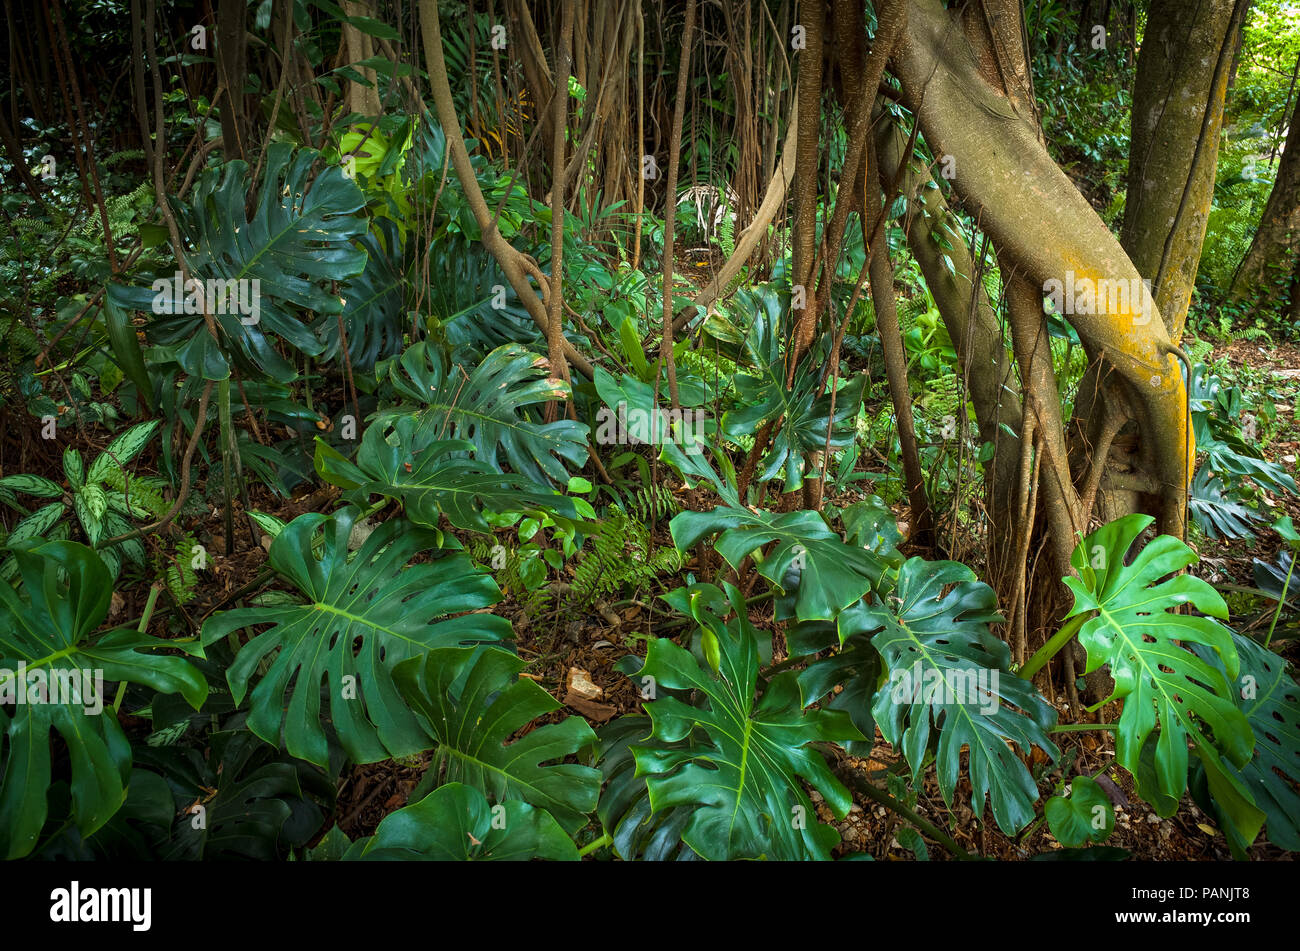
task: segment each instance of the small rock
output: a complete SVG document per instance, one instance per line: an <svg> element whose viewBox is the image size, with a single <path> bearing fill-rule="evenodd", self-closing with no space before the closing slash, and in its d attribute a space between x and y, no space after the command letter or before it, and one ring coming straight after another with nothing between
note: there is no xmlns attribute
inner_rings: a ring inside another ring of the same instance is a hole
<svg viewBox="0 0 1300 951"><path fill-rule="evenodd" d="M603 689L593 683L588 672L578 667L569 667L567 689L571 693L588 700L595 701L601 700L604 694Z"/></svg>

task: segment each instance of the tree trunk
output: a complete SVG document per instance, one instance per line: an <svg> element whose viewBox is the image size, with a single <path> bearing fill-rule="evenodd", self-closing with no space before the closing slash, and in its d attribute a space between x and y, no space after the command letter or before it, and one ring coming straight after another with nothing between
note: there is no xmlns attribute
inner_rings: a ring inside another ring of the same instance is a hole
<svg viewBox="0 0 1300 951"><path fill-rule="evenodd" d="M905 102L917 112L928 142L939 156L952 156L954 184L998 249L1000 260L1036 289L1068 284L1106 293L1066 315L1092 356L1103 357L1116 369L1125 394L1132 401L1162 499L1159 509L1162 530L1181 536L1193 453L1187 421L1185 386L1164 325L1134 266L1102 220L1046 152L1037 129L980 75L977 57L938 0L909 0L909 29L896 61ZM1128 301L1118 293L1120 287L1137 292ZM1054 387L1039 400L1058 399Z"/></svg>
<svg viewBox="0 0 1300 951"><path fill-rule="evenodd" d="M244 158L252 144L247 140L247 122L245 114L243 89L247 72L247 5L245 0L220 0L217 11L217 31L215 55L220 86L225 96L218 97L214 103L220 110L224 153L227 159Z"/></svg>
<svg viewBox="0 0 1300 951"><path fill-rule="evenodd" d="M912 255L917 262L954 345L976 414L981 443L992 443L995 455L986 468L990 523L988 565L994 578L1006 571L1007 535L1005 528L1013 523L1019 443L1017 436L1021 418L1021 407L1001 328L982 284L976 285L976 266L961 230L947 225L952 213L932 177L909 160L901 192L909 200L902 223ZM900 166L907 141L900 128L881 110L876 135L882 170L887 174ZM951 241L952 274L946 267L941 248L930 236L937 228Z"/></svg>
<svg viewBox="0 0 1300 951"><path fill-rule="evenodd" d="M1287 313L1284 300L1291 282L1292 309L1296 305L1294 285L1290 280L1290 273L1300 255L1300 105L1291 116L1290 129L1275 181L1254 237L1233 281L1230 297L1234 301L1257 304L1271 298L1276 300L1278 314Z"/></svg>
<svg viewBox="0 0 1300 951"><path fill-rule="evenodd" d="M349 62L368 80L369 85L353 81L349 82L347 103L348 110L369 117L377 116L382 112L375 70L367 67L356 67L355 63L375 56L374 44L371 37L345 21L342 25L342 32L347 48ZM343 0L342 6L346 15L372 17L373 13L365 0Z"/></svg>
<svg viewBox="0 0 1300 951"><path fill-rule="evenodd" d="M1182 0L1153 0L1138 62L1133 101L1128 182L1121 244L1141 275L1152 282L1154 298L1172 342L1181 338L1207 227L1213 191L1228 74L1246 0L1215 0L1189 5Z"/></svg>

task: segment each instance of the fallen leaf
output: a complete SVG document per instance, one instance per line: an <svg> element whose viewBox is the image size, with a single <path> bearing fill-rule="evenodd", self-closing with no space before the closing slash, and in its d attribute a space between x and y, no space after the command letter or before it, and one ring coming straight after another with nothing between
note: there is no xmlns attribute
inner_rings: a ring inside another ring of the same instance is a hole
<svg viewBox="0 0 1300 951"><path fill-rule="evenodd" d="M603 723L613 718L617 711L615 707L605 704L588 700L570 691L565 699L565 704L599 723Z"/></svg>

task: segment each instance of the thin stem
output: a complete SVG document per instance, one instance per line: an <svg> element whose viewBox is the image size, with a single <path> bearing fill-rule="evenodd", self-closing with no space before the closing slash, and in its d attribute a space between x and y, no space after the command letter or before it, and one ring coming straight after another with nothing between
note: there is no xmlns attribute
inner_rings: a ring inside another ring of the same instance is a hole
<svg viewBox="0 0 1300 951"><path fill-rule="evenodd" d="M579 858L582 858L598 849L612 844L612 840L607 833L582 848L578 852Z"/></svg>
<svg viewBox="0 0 1300 951"><path fill-rule="evenodd" d="M137 627L138 633L145 633L155 610L162 588L161 584L154 584L150 588L143 614ZM120 681L113 706L115 715L119 712L124 698L127 685L127 681Z"/></svg>
<svg viewBox="0 0 1300 951"><path fill-rule="evenodd" d="M842 775L855 789L874 801L897 813L912 824L919 830L943 846L957 859L963 861L971 861L977 858L963 849L948 835L936 826L923 818L905 805L858 774L846 770Z"/></svg>
<svg viewBox="0 0 1300 951"><path fill-rule="evenodd" d="M1079 615L1069 621L1030 658L1017 674L1028 681L1059 652L1075 635L1086 619L1085 615Z"/></svg>
<svg viewBox="0 0 1300 951"><path fill-rule="evenodd" d="M1283 605L1285 604L1290 583L1295 567L1297 557L1293 554L1286 578L1279 597L1277 606L1266 639L1264 647L1268 648L1275 630Z"/></svg>
<svg viewBox="0 0 1300 951"><path fill-rule="evenodd" d="M1050 733L1058 733L1081 732L1096 731L1115 732L1119 725L1115 723L1077 723L1075 724L1059 724L1048 731Z"/></svg>

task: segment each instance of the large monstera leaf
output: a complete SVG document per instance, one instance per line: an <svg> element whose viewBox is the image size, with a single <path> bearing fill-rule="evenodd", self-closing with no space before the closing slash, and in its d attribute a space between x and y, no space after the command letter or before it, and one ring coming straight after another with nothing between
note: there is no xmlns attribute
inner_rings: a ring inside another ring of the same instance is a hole
<svg viewBox="0 0 1300 951"><path fill-rule="evenodd" d="M693 808L683 805L654 811L651 806L646 778L638 773L632 745L646 740L652 732L651 720L644 716L624 716L611 721L598 731L600 741L597 756L605 786L599 798L598 815L616 853L626 861L697 860L701 857L682 841L682 836L693 815ZM677 744L683 748L691 747L693 740L689 737Z"/></svg>
<svg viewBox="0 0 1300 951"><path fill-rule="evenodd" d="M560 704L535 682L516 676L527 665L517 657L498 649L439 649L401 664L396 672L401 691L432 740L435 756L416 794L440 782L460 782L479 790L497 802L518 799L549 812L565 828L572 831L584 824L589 813L595 809L600 785L600 772L589 767L558 762L595 740L595 734L583 719L574 717L540 727L509 743L510 736L538 717L561 708Z"/></svg>
<svg viewBox="0 0 1300 951"><path fill-rule="evenodd" d="M1300 757L1300 687L1289 673L1286 660L1249 638L1234 632L1233 638L1240 660L1240 671L1233 699L1249 722L1256 741L1253 758L1241 770L1228 765L1227 771L1247 789L1266 817L1267 837L1273 844L1292 851L1300 851ZM1255 839L1249 824L1240 825L1231 811L1216 799L1211 804L1229 841L1240 854ZM1196 643L1192 648L1200 658L1226 674L1222 660L1212 648Z"/></svg>
<svg viewBox="0 0 1300 951"><path fill-rule="evenodd" d="M448 366L440 350L420 343L408 348L397 362L389 366L389 376L399 394L423 407L418 414L423 425L435 432L473 442L475 458L500 473L502 456L514 472L536 483L566 486L570 474L566 465L581 469L588 457L586 425L565 419L541 423L529 417L529 408L570 397L569 385L562 380L549 378L547 360L517 344L507 344L495 349L467 375L460 365ZM378 416L378 420L393 416L392 412Z"/></svg>
<svg viewBox="0 0 1300 951"><path fill-rule="evenodd" d="M1228 629L1213 618L1228 618L1227 606L1206 581L1180 572L1197 559L1195 553L1178 539L1163 534L1148 542L1128 566L1123 559L1139 534L1154 520L1148 515L1127 515L1098 529L1075 548L1071 561L1079 576L1064 579L1076 600L1066 619L1080 618L1079 640L1087 652L1086 673L1108 664L1116 686L1109 700L1124 700L1116 741L1116 760L1135 776L1139 795L1153 805L1160 815L1172 815L1187 786L1189 740L1213 776L1216 798L1235 799L1243 816L1253 814L1248 795L1222 768L1220 754L1239 769L1250 762L1254 740L1248 721L1234 701L1229 681L1238 677L1240 661ZM1200 644L1218 653L1222 665L1211 665L1184 646ZM1201 614L1173 613L1184 603ZM1148 741L1154 746L1153 760L1143 761Z"/></svg>
<svg viewBox="0 0 1300 951"><path fill-rule="evenodd" d="M493 530L483 513L527 512L550 517L562 524L572 524L579 516L573 499L513 474L493 472L485 463L465 455L474 445L464 440L442 440L416 417L410 414L370 425L364 433L355 464L318 439L315 466L324 479L366 498L376 494L400 499L412 523L437 530L441 514L456 527L486 534Z"/></svg>
<svg viewBox="0 0 1300 951"><path fill-rule="evenodd" d="M385 816L372 838L356 844L344 857L366 860L494 861L528 861L534 859L578 861L577 846L548 812L514 799L500 804L502 810L496 813L480 790L460 783L448 783L414 803Z"/></svg>
<svg viewBox="0 0 1300 951"><path fill-rule="evenodd" d="M886 565L879 557L864 548L846 544L817 511L806 510L779 514L763 510L753 511L730 502L709 512L681 512L671 520L670 529L676 548L684 554L702 538L718 534L714 547L733 568L739 568L744 559L771 542L777 543L758 565L759 574L784 590L796 588L794 612L799 621L830 620L863 597L879 580Z"/></svg>
<svg viewBox="0 0 1300 951"><path fill-rule="evenodd" d="M681 840L706 859L764 858L785 860L826 859L839 840L833 829L816 821L813 805L804 792L801 780L817 789L838 819L844 817L852 803L851 795L832 773L814 743L864 739L844 712L803 709L795 671L779 673L759 692L759 636L747 620L743 599L733 586L726 590L738 614L728 625L709 625L703 633L705 663L701 663L689 652L665 638L651 639L643 668L635 675L643 684L648 676L659 698L645 704L653 725L650 737L632 747L638 773L646 777L651 809L656 813L677 807L693 809ZM703 699L696 707L663 692L694 689Z"/></svg>
<svg viewBox="0 0 1300 951"><path fill-rule="evenodd" d="M860 375L836 392L833 417L830 393L821 395L822 383L819 372L799 372L790 388L786 388L782 341L782 316L788 296L769 288L739 290L733 301L752 321L742 343L740 357L748 366L735 380L740 404L723 415L722 430L730 437L751 436L770 420L782 420L756 478L760 482L769 481L781 472L787 491L801 487L805 452L826 449L829 427L831 451L845 448L854 437L854 425L867 376Z"/></svg>
<svg viewBox="0 0 1300 951"><path fill-rule="evenodd" d="M811 662L797 675L804 705L809 706L829 696L825 708L844 711L866 739L845 743L847 752L860 757L868 756L874 743L875 723L872 704L881 679L882 663L879 653L866 633L854 632L841 643L835 623L822 621L792 623L785 634L790 657L809 657ZM828 656L811 658L826 649L832 651ZM840 615L842 620L855 612L851 610Z"/></svg>
<svg viewBox="0 0 1300 951"><path fill-rule="evenodd" d="M329 517L315 512L299 516L279 533L270 547L269 564L304 595L303 603L272 606L252 606L214 614L203 626L202 640L207 645L235 631L270 624L241 648L226 676L237 706L250 699L248 728L274 746L283 741L290 755L326 767L330 750L323 723L328 717L348 755L359 764L427 750L427 740L393 681L393 668L400 662L439 647L504 640L510 636L509 622L493 615L474 612L500 599L500 589L462 552L440 551L436 535L392 519L373 531L353 556L348 543L358 511L350 506ZM437 556L430 563L410 564L413 556L432 549ZM269 665L249 694L249 687L265 658ZM312 552L318 531L322 534L320 557Z"/></svg>
<svg viewBox="0 0 1300 951"><path fill-rule="evenodd" d="M497 263L479 242L448 236L433 243L429 250L430 293L427 305L430 314L440 325L447 342L455 348L481 353L510 342L533 343L540 339L540 332Z"/></svg>
<svg viewBox="0 0 1300 951"><path fill-rule="evenodd" d="M294 377L294 366L274 349L276 336L305 354L318 355L323 347L312 327L299 316L298 310L335 322L345 305L342 297L329 291L329 283L361 274L366 265L367 253L352 242L367 232L363 192L335 165L327 166L312 180L312 168L319 155L313 151L273 142L267 149L256 209L250 218L244 211L251 185L248 164L237 159L204 174L196 184L191 202L176 206L190 276L205 281L260 282L225 286L256 292L257 314L242 314L236 307L213 304L213 316L222 339L215 342L206 330L203 315L170 293L142 287L112 289L115 302L158 314L147 331L154 342L176 347L177 359L188 374L214 379L228 378L232 358L283 383Z"/></svg>
<svg viewBox="0 0 1300 951"><path fill-rule="evenodd" d="M0 581L0 704L12 705L12 713L0 712L0 850L10 859L30 853L48 815L47 793L52 777L51 730L60 736L70 762L72 816L83 839L105 824L124 803L132 761L130 744L117 721L106 682L132 682L162 693L179 693L196 709L202 705L208 689L202 676L185 658L148 653L161 647L186 647L131 630L117 630L95 635L107 614L113 585L107 568L94 550L70 541L53 541L34 548L29 544L14 549L22 580L21 592Z"/></svg>
<svg viewBox="0 0 1300 951"><path fill-rule="evenodd" d="M946 803L951 807L960 772L962 749L967 748L973 812L982 816L987 798L1000 829L1012 835L1033 820L1038 791L1033 778L1010 744L1026 755L1036 745L1055 759L1059 752L1046 733L1056 721L1056 712L1029 682L1011 673L1009 647L992 634L988 624L1001 620L996 610L996 594L963 564L911 558L900 567L896 586L876 604L859 606L841 617L841 632L879 630L871 638L889 673L889 680L876 691L872 709L883 736L901 749L917 778L933 742L938 783Z"/></svg>
<svg viewBox="0 0 1300 951"><path fill-rule="evenodd" d="M156 857L166 860L246 860L271 861L284 858L288 848L302 846L316 834L333 807L336 791L327 771L292 758L262 742L245 728L246 715L241 712L227 718L220 729L206 734L197 746L181 744L145 748L138 754L140 761L161 773L170 789L168 816L172 826Z"/></svg>

